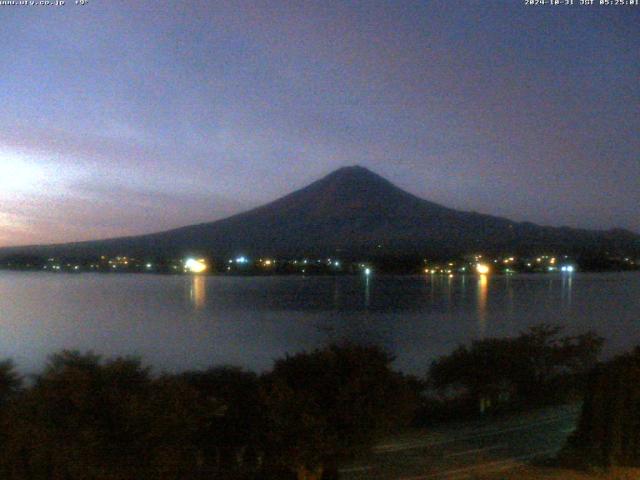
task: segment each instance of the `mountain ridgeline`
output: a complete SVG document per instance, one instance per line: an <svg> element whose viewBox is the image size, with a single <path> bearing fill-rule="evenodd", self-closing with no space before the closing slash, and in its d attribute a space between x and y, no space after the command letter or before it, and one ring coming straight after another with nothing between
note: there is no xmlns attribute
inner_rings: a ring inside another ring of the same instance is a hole
<svg viewBox="0 0 640 480"><path fill-rule="evenodd" d="M582 255L599 253L640 255L640 235L624 230L601 231L541 226L478 213L458 211L422 199L402 190L380 176L361 166L342 168L300 190L258 208L220 220L147 235L56 245L6 248L0 250L0 258L10 255L47 255L82 257L125 254L134 256L204 254L221 258L240 254L282 257L339 255L345 257L411 255L440 257L477 252L509 252L525 254L553 251Z"/></svg>

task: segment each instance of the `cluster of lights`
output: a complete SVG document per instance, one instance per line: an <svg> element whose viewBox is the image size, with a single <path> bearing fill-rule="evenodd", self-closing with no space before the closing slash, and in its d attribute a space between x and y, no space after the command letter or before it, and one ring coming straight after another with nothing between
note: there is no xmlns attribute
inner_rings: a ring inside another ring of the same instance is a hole
<svg viewBox="0 0 640 480"><path fill-rule="evenodd" d="M523 266L548 272L555 272L572 273L576 271L575 265L569 264L568 255L561 256L541 255L531 259L501 256L490 258L477 254L469 258L465 262L451 261L437 265L429 265L426 258L422 266L424 274L439 274L446 275L451 278L458 273L474 272L480 275L486 275L495 271L509 274L518 273L514 267L521 261ZM128 270L135 265L150 272L155 270L158 266L149 260L139 263L133 258L125 256L118 256L110 258L101 255L102 265L107 264L113 270L119 269ZM186 273L202 273L211 269L205 259L190 257L169 266L175 271L182 270ZM83 269L99 269L101 265L97 264L85 265L63 264L59 263L59 259L49 258L48 263L42 269L58 271L62 270L79 271ZM324 264L337 269L341 267L341 262L333 258L313 259L305 259L279 261L303 266L302 273L305 273L304 265ZM227 271L231 271L235 262L238 266L251 264L250 260L246 255L241 255L228 260ZM268 269L276 268L276 260L272 258L258 258L253 266ZM373 275L373 269L369 263L358 263L359 270L366 276ZM624 261L634 263L627 256Z"/></svg>
<svg viewBox="0 0 640 480"><path fill-rule="evenodd" d="M278 263L283 264L290 264L303 267L302 272L305 273L304 266L309 265L320 265L325 264L336 269L342 268L342 262L339 260L330 258L322 259L309 259L307 258L281 261L271 258L258 258L252 266L264 268L274 268ZM231 271L234 263L239 266L247 266L253 262L247 257L243 255L230 259L227 260L226 271ZM364 268L364 264L360 264L360 268Z"/></svg>
<svg viewBox="0 0 640 480"><path fill-rule="evenodd" d="M432 274L441 273L452 274L453 270L452 269L432 268L433 269L426 268L425 270L424 268L424 273L428 273ZM462 272L465 269L461 269Z"/></svg>
<svg viewBox="0 0 640 480"><path fill-rule="evenodd" d="M489 265L480 263L479 262L476 266L476 270L478 274L485 275L489 273L490 272L490 268Z"/></svg>
<svg viewBox="0 0 640 480"><path fill-rule="evenodd" d="M117 256L114 261L113 259L107 262L111 265L128 265L129 263L129 258L125 256Z"/></svg>
<svg viewBox="0 0 640 480"><path fill-rule="evenodd" d="M63 267L67 270L76 271L76 272L80 270L80 265L74 265L67 263L67 264L63 266L64 265L56 264L50 265L51 270L54 271L62 271ZM50 267L46 264L43 268L43 270L46 270Z"/></svg>
<svg viewBox="0 0 640 480"><path fill-rule="evenodd" d="M265 259L260 258L258 262L259 262L259 265L263 267L268 269L274 267L276 264L276 260L267 258Z"/></svg>
<svg viewBox="0 0 640 480"><path fill-rule="evenodd" d="M336 260L334 261L330 258L328 258L327 261L327 265L331 266L332 265L335 267L340 267L340 261Z"/></svg>
<svg viewBox="0 0 640 480"><path fill-rule="evenodd" d="M189 259L185 260L184 267L185 271L191 273L202 273L206 271L208 267L206 261L203 259L187 258Z"/></svg>
<svg viewBox="0 0 640 480"><path fill-rule="evenodd" d="M426 274L446 274L450 277L453 277L454 273L459 272L464 274L467 270L467 266L457 267L455 262L447 262L445 266L437 265L430 265L432 266L425 265L423 271ZM424 263L426 264L428 260L424 259Z"/></svg>

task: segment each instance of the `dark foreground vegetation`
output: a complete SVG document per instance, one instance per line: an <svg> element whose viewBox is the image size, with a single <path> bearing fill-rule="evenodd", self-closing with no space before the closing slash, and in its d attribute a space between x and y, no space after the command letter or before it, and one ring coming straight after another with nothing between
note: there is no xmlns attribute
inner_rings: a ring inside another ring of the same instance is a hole
<svg viewBox="0 0 640 480"><path fill-rule="evenodd" d="M516 337L508 338L492 338L476 341L469 346L460 346L452 353L435 360L431 366L428 377L430 387L428 401L433 410L424 420L464 415L471 416L478 412L487 413L526 408L574 401L581 396L587 374L595 365L603 345L603 339L591 332L575 336L560 336L561 328L547 325L538 325Z"/></svg>
<svg viewBox="0 0 640 480"><path fill-rule="evenodd" d="M541 325L514 338L481 340L437 360L423 380L392 370L392 357L379 348L349 344L336 345L279 359L270 372L260 375L231 367L217 367L210 370L155 376L136 359L120 358L104 361L96 355L65 351L52 356L41 374L26 386L9 361L0 366L0 478L9 480L236 479L329 479L338 477L337 466L344 460L369 449L378 438L402 428L506 409L528 407L575 397L596 360L603 341L592 334L561 338L559 329Z"/></svg>
<svg viewBox="0 0 640 480"><path fill-rule="evenodd" d="M636 347L635 351L620 356L606 363L598 365L589 375L582 411L577 430L572 436L567 446L561 455L561 459L566 463L584 467L588 466L605 467L619 466L624 467L640 467L640 347Z"/></svg>
<svg viewBox="0 0 640 480"><path fill-rule="evenodd" d="M3 363L0 378L1 425L0 478L57 480L86 479L237 479L336 478L336 463L343 457L371 444L375 437L409 422L418 403L418 390L408 378L390 369L391 357L375 347L343 345L291 356L277 361L272 371L262 376L231 367L216 368L206 371L153 377L148 369L132 358L102 361L96 355L64 352L52 356L44 370L31 386L22 389L20 379L9 362Z"/></svg>

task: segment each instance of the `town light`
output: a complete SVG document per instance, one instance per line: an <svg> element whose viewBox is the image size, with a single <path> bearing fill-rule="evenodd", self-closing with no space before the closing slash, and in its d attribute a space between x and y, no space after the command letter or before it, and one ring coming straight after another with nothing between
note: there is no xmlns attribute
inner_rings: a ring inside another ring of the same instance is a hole
<svg viewBox="0 0 640 480"><path fill-rule="evenodd" d="M479 263L479 264L476 265L476 272L482 275L488 274L490 272L490 268L488 265Z"/></svg>
<svg viewBox="0 0 640 480"><path fill-rule="evenodd" d="M208 269L205 259L198 259L190 258L185 261L184 267L186 272L193 273L202 273Z"/></svg>

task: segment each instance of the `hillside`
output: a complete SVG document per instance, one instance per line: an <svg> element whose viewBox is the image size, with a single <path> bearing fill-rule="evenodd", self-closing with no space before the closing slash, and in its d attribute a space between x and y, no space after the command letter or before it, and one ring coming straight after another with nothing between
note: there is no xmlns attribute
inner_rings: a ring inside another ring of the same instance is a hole
<svg viewBox="0 0 640 480"><path fill-rule="evenodd" d="M624 230L597 231L539 226L531 223L520 223L498 217L454 210L417 197L402 190L380 176L362 167L355 166L342 168L300 190L260 207L219 221L188 226L155 234L60 245L24 247L0 250L0 257L12 254L87 255L108 254L150 254L179 255L192 252L223 256L236 254L285 256L294 255L449 255L477 251L490 251L534 252L546 250L560 250L565 252L606 251L640 254L640 236Z"/></svg>

